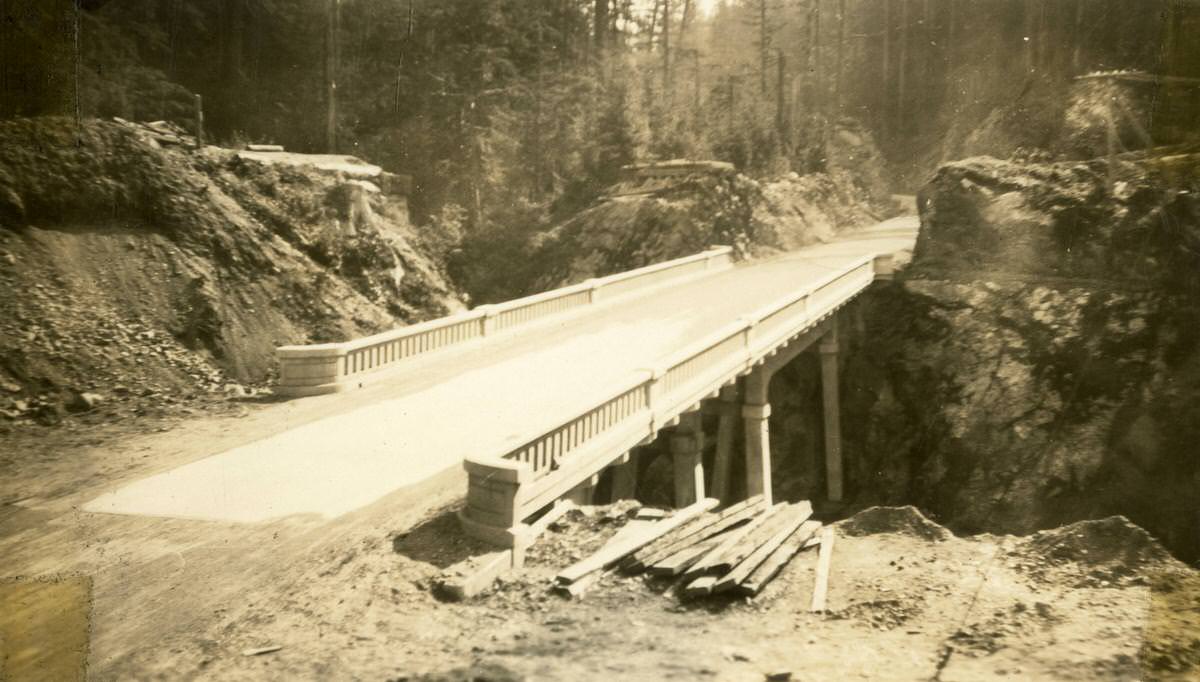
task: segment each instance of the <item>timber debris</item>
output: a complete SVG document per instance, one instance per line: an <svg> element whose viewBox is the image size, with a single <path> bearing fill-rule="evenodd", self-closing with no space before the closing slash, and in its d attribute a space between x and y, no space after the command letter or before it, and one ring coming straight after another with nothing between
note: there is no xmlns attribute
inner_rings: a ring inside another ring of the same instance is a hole
<svg viewBox="0 0 1200 682"><path fill-rule="evenodd" d="M714 499L704 499L661 520L643 520L634 528L627 528L598 551L563 570L555 578L555 590L573 597L580 596L606 570L618 570L629 575L642 574L676 580L679 594L686 598L702 598L719 593L753 596L759 593L798 552L820 545L820 567L813 609L824 608L833 538L832 530L811 519L812 509L810 502L766 504L761 496L755 496L717 512L713 511L719 503Z"/></svg>

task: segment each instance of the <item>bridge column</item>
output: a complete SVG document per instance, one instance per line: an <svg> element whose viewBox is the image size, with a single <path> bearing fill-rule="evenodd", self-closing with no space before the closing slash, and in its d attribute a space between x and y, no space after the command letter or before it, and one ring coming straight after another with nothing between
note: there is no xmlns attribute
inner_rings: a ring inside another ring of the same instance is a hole
<svg viewBox="0 0 1200 682"><path fill-rule="evenodd" d="M612 501L615 502L624 499L634 499L636 495L636 489L638 465L638 451L635 449L625 454L621 462L613 466L612 493Z"/></svg>
<svg viewBox="0 0 1200 682"><path fill-rule="evenodd" d="M740 399L736 384L721 389L718 405L719 417L711 495L727 505L730 501L731 489L730 471L732 464L733 449L740 412Z"/></svg>
<svg viewBox="0 0 1200 682"><path fill-rule="evenodd" d="M835 316L835 325L822 339L819 346L821 361L825 446L825 457L827 496L830 501L841 501L843 496L843 467L841 446L839 385L838 359L839 343Z"/></svg>
<svg viewBox="0 0 1200 682"><path fill-rule="evenodd" d="M745 434L745 451L746 489L747 498L761 493L767 506L773 504L772 493L769 424L770 408L767 389L771 378L766 369L760 367L752 372L746 379L745 390L745 401L742 408Z"/></svg>
<svg viewBox="0 0 1200 682"><path fill-rule="evenodd" d="M680 425L673 434L670 441L673 461L674 473L675 505L681 508L691 504L705 497L704 477L702 460L703 444L703 434L701 422L701 415L699 411L681 415Z"/></svg>

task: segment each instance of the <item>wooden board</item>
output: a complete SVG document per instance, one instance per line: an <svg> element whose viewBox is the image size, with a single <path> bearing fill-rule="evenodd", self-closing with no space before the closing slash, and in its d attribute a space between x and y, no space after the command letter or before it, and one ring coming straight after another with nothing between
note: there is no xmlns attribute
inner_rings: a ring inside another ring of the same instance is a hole
<svg viewBox="0 0 1200 682"><path fill-rule="evenodd" d="M782 505L776 505L766 509L747 524L728 533L726 539L687 570L684 575L685 579L692 579L715 571L717 566L722 560L726 553L773 515Z"/></svg>
<svg viewBox="0 0 1200 682"><path fill-rule="evenodd" d="M692 505L680 510L667 519L650 525L637 535L610 546L606 546L594 554L561 571L556 577L558 584L569 584L592 572L612 564L626 555L639 549L656 540L700 514L715 508L720 502L714 498L705 498Z"/></svg>
<svg viewBox="0 0 1200 682"><path fill-rule="evenodd" d="M637 572L683 549L745 521L757 513L763 499L761 495L756 495L730 507L719 514L705 516L654 543L633 556L621 567L632 572Z"/></svg>
<svg viewBox="0 0 1200 682"><path fill-rule="evenodd" d="M713 590L719 592L732 589L743 581L811 517L811 504L806 502L795 506L784 514L781 526L777 526L773 535L750 553L719 580Z"/></svg>
<svg viewBox="0 0 1200 682"><path fill-rule="evenodd" d="M738 587L738 592L751 596L758 594L762 589L806 543L821 527L821 523L814 521L807 521L790 537L778 548L767 557Z"/></svg>
<svg viewBox="0 0 1200 682"><path fill-rule="evenodd" d="M711 538L683 549L670 556L665 558L649 567L648 571L651 575L662 576L674 576L679 575L692 565L713 548L722 541L718 538Z"/></svg>
<svg viewBox="0 0 1200 682"><path fill-rule="evenodd" d="M820 548L810 612L823 612L826 608L828 585L832 556L832 551L835 535L832 527L827 527L822 530Z"/></svg>
<svg viewBox="0 0 1200 682"><path fill-rule="evenodd" d="M717 580L717 576L707 575L696 578L684 588L684 596L692 598L706 596L712 593L713 587Z"/></svg>
<svg viewBox="0 0 1200 682"><path fill-rule="evenodd" d="M491 586L497 577L512 566L512 550L503 550L469 558L446 569L439 577L435 585L436 590L447 599L460 601L473 597Z"/></svg>
<svg viewBox="0 0 1200 682"><path fill-rule="evenodd" d="M784 504L776 505L777 512L739 542L728 550L714 566L714 572L721 574L727 573L744 560L759 547L771 540L781 527L790 524L793 519L800 517L795 523L793 529L812 516L811 504L806 501L790 505Z"/></svg>
<svg viewBox="0 0 1200 682"><path fill-rule="evenodd" d="M589 589L597 584L606 572L599 569L568 585L555 585L554 590L567 598L576 599L582 598ZM604 548L610 547L623 542L629 538L643 532L645 528L655 523L654 521L633 519L616 532L605 544Z"/></svg>

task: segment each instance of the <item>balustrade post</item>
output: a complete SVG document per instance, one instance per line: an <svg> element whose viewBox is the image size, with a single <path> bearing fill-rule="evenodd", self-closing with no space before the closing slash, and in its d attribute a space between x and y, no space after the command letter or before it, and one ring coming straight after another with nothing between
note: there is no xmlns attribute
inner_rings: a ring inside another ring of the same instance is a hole
<svg viewBox="0 0 1200 682"><path fill-rule="evenodd" d="M825 440L825 456L827 496L830 501L841 501L843 496L843 468L841 444L838 357L839 345L837 329L837 317L835 316L830 330L822 339L819 346L821 361L823 405Z"/></svg>
<svg viewBox="0 0 1200 682"><path fill-rule="evenodd" d="M489 336L495 332L495 319L498 313L494 305L488 305L479 306L476 310L482 313L480 319L481 336Z"/></svg>
<svg viewBox="0 0 1200 682"><path fill-rule="evenodd" d="M743 346L747 353L747 360L752 356L754 337L754 329L757 324L757 320L747 317L741 317L737 320L744 325L742 334L743 340Z"/></svg>
<svg viewBox="0 0 1200 682"><path fill-rule="evenodd" d="M599 300L601 287L599 281L593 277L592 279L586 280L585 283L588 287L588 300L589 304L594 304Z"/></svg>
<svg viewBox="0 0 1200 682"><path fill-rule="evenodd" d="M646 406L651 415L650 428L650 438L654 436L662 425L659 420L657 409L662 389L662 379L665 373L663 369L658 368L643 371L649 371L650 376L645 386L646 393L645 398Z"/></svg>

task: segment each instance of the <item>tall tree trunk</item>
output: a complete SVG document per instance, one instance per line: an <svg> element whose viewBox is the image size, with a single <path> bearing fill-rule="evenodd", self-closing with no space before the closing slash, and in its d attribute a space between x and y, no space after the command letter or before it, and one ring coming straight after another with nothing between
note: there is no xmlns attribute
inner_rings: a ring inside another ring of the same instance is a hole
<svg viewBox="0 0 1200 682"><path fill-rule="evenodd" d="M545 160L546 155L541 153L542 147L542 136L543 78L543 54L542 50L543 34L543 22L542 17L538 15L537 20L536 42L535 91L533 134L533 148L535 152L535 163L532 196L532 201L537 201L542 197Z"/></svg>
<svg viewBox="0 0 1200 682"><path fill-rule="evenodd" d="M908 61L908 45L909 23L908 0L899 0L900 16L900 27L898 51L897 94L897 99L895 115L897 131L903 135L906 130L907 119L906 114L906 81Z"/></svg>
<svg viewBox="0 0 1200 682"><path fill-rule="evenodd" d="M664 0L664 8L662 32L663 72L664 91L668 100L672 99L672 76L671 53L670 37L671 19L671 0Z"/></svg>
<svg viewBox="0 0 1200 682"><path fill-rule="evenodd" d="M1026 73L1032 72L1036 66L1034 42L1036 38L1036 19L1038 8L1037 0L1026 0L1024 4L1023 16L1024 28L1023 40L1025 41L1025 47L1023 52L1025 69Z"/></svg>
<svg viewBox="0 0 1200 682"><path fill-rule="evenodd" d="M834 101L835 113L840 114L843 109L843 103L842 99L845 55L845 22L846 0L839 0L837 20L838 24L837 31L836 64L834 79Z"/></svg>
<svg viewBox="0 0 1200 682"><path fill-rule="evenodd" d="M891 106L890 93L892 89L891 56L892 10L892 0L883 0L884 7L883 16L882 55L882 73L879 91L879 114L881 122L881 131L885 139L890 137L890 132L892 123L890 114Z"/></svg>
<svg viewBox="0 0 1200 682"><path fill-rule="evenodd" d="M594 42L597 55L602 56L608 44L607 34L609 26L609 22L610 0L594 0L593 27Z"/></svg>
<svg viewBox="0 0 1200 682"><path fill-rule="evenodd" d="M945 52L947 56L947 69L952 71L957 64L957 43L960 30L959 23L958 0L945 0L948 4L947 15L947 23Z"/></svg>
<svg viewBox="0 0 1200 682"><path fill-rule="evenodd" d="M768 53L769 47L769 27L767 21L767 0L759 0L758 6L759 10L759 26L760 34L759 38L760 58L760 81L761 93L765 96L768 92L768 78L767 73L769 57Z"/></svg>
<svg viewBox="0 0 1200 682"><path fill-rule="evenodd" d="M337 90L338 38L340 19L340 0L327 0L326 61L325 67L327 108L326 115L326 148L329 153L336 153L338 144L337 133Z"/></svg>
<svg viewBox="0 0 1200 682"><path fill-rule="evenodd" d="M788 148L788 133L785 90L786 80L786 58L782 50L777 50L776 122L777 133L780 141L784 148Z"/></svg>
<svg viewBox="0 0 1200 682"><path fill-rule="evenodd" d="M825 111L825 81L822 67L821 48L821 13L820 0L812 0L812 33L813 67L816 111Z"/></svg>
<svg viewBox="0 0 1200 682"><path fill-rule="evenodd" d="M653 45L658 17L663 0L655 0L652 8L651 17L648 33L650 44L650 49L652 49Z"/></svg>
<svg viewBox="0 0 1200 682"><path fill-rule="evenodd" d="M1084 3L1085 0L1075 0L1074 9L1074 17L1072 33L1072 69L1073 75L1079 75L1083 72L1082 58Z"/></svg>

